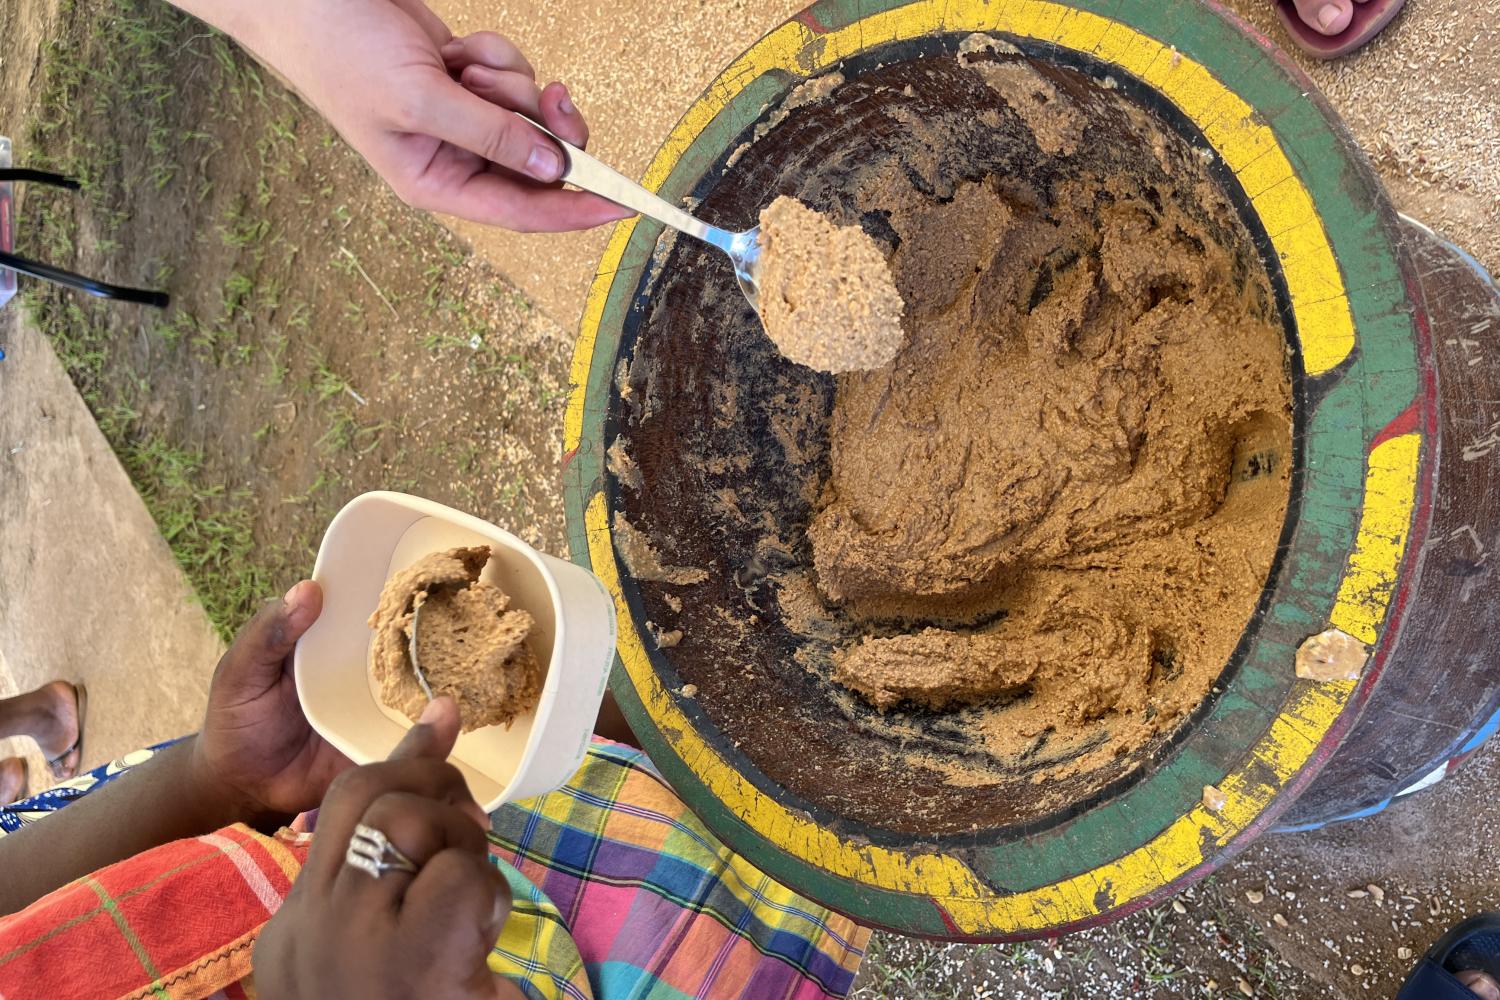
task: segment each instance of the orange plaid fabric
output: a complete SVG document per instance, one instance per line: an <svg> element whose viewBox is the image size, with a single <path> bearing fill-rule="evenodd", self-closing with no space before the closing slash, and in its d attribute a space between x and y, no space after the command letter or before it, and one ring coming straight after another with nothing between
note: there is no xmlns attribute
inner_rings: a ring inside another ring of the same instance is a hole
<svg viewBox="0 0 1500 1000"><path fill-rule="evenodd" d="M255 937L285 897L307 857L311 837L285 831L273 837L262 836L239 824L206 836L170 843L112 866L55 891L19 913L0 920L0 997L89 997L137 1000L194 1000L207 997L247 997L239 982L248 976Z"/></svg>

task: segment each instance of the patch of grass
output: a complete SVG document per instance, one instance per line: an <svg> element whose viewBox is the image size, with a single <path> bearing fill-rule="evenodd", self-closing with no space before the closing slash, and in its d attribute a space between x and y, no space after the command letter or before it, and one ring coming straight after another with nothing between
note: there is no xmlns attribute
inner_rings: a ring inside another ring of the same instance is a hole
<svg viewBox="0 0 1500 1000"><path fill-rule="evenodd" d="M305 302L297 301L291 307L285 324L288 328L306 331L309 327L311 318L311 310Z"/></svg>
<svg viewBox="0 0 1500 1000"><path fill-rule="evenodd" d="M392 316L399 319L399 314L387 293L378 285L365 269L356 255L345 246L340 246L333 265L349 275L357 274L374 292Z"/></svg>
<svg viewBox="0 0 1500 1000"><path fill-rule="evenodd" d="M132 207L149 193L172 186L193 157L210 157L220 144L211 134L173 124L182 101L175 85L182 64L198 59L202 86L215 87L218 73L200 58L213 46L226 57L242 90L253 93L254 85L226 40L153 0L96 0L85 5L66 0L59 6L59 29L42 52L35 109L27 123L27 163L76 176L84 190L79 194L37 188L29 195L21 235L24 251L62 267L79 267L78 235L85 219L99 235L89 253L106 254L122 244L137 222ZM187 345L220 353L235 342L231 332L180 307L169 313L120 312L118 307L54 288L28 285L22 301L31 321L50 340L191 582L212 623L225 638L250 614L269 587L269 566L276 566L279 550L254 543L255 501L248 491L231 489L209 470L205 455L178 442L138 411L154 392L145 375L122 362L119 341L134 321L170 353ZM224 244L252 248L267 238L268 229L244 212L224 219ZM226 313L243 307L254 285L242 274L224 283ZM172 262L156 257L145 262L153 284L164 287L175 271ZM207 179L195 185L200 199L212 194ZM236 347L228 356L244 361L244 351Z"/></svg>
<svg viewBox="0 0 1500 1000"><path fill-rule="evenodd" d="M216 360L224 356L234 339L234 333L222 324L199 324L195 330L191 342L194 347L205 355Z"/></svg>
<svg viewBox="0 0 1500 1000"><path fill-rule="evenodd" d="M81 299L74 294L53 288L28 285L22 290L21 301L32 323L48 338L62 363L86 400L93 404L97 402L97 394L106 367L109 332L95 300Z"/></svg>
<svg viewBox="0 0 1500 1000"><path fill-rule="evenodd" d="M1029 943L1021 942L1016 942L1009 945L1005 951L1007 959L1014 965L1031 965L1040 962L1040 957Z"/></svg>
<svg viewBox="0 0 1500 1000"><path fill-rule="evenodd" d="M273 335L267 342L264 349L268 366L263 378L263 383L269 387L278 387L284 384L290 369L286 359L288 340L284 335Z"/></svg>
<svg viewBox="0 0 1500 1000"><path fill-rule="evenodd" d="M462 446L455 461L456 467L461 474L468 476L472 475L479 471L483 460L484 450L476 444L468 443Z"/></svg>
<svg viewBox="0 0 1500 1000"><path fill-rule="evenodd" d="M174 446L155 433L133 438L128 435L112 443L178 562L194 582L199 599L218 632L226 639L252 614L269 587L261 553L257 553L253 535L253 498L248 491L228 491L222 486L203 482L203 454Z"/></svg>
<svg viewBox="0 0 1500 1000"><path fill-rule="evenodd" d="M317 496L334 484L333 478L326 472L320 472L314 482L301 494L290 495L282 498L283 504L298 505L304 505L314 501Z"/></svg>
<svg viewBox="0 0 1500 1000"><path fill-rule="evenodd" d="M526 479L523 474L517 473L501 491L497 499L501 505L517 513L525 513L530 505L529 500L525 493Z"/></svg>
<svg viewBox="0 0 1500 1000"><path fill-rule="evenodd" d="M318 447L327 454L334 454L345 451L353 452L357 457L362 457L379 446L383 433L389 425L384 422L367 425L361 424L349 410L343 409L338 412L323 435L317 441Z"/></svg>
<svg viewBox="0 0 1500 1000"><path fill-rule="evenodd" d="M279 308L281 303L282 290L280 282L274 278L268 278L259 281L254 294L254 305L258 311L268 314L276 312Z"/></svg>
<svg viewBox="0 0 1500 1000"><path fill-rule="evenodd" d="M264 105L267 98L264 83L258 68L251 62L238 58L231 42L221 34L213 32L208 39L208 52L220 72L215 74L211 92L211 106L220 114L244 115L253 104Z"/></svg>
<svg viewBox="0 0 1500 1000"><path fill-rule="evenodd" d="M265 239L270 229L270 220L263 217L257 218L247 215L247 207L243 199L239 199L227 208L217 228L222 242L226 247L240 249L258 246Z"/></svg>
<svg viewBox="0 0 1500 1000"><path fill-rule="evenodd" d="M297 131L300 121L300 112L296 105L290 103L281 114L267 123L265 131L257 141L256 148L260 165L263 171L278 177L289 177L293 167L305 167L308 161L297 140Z"/></svg>
<svg viewBox="0 0 1500 1000"><path fill-rule="evenodd" d="M226 321L231 321L246 307L251 294L255 289L254 280L247 275L237 272L231 274L224 282L221 299L223 307L223 316Z"/></svg>
<svg viewBox="0 0 1500 1000"><path fill-rule="evenodd" d="M1142 975L1146 982L1153 985L1161 985L1182 977L1187 971L1172 960L1173 953L1167 921L1172 914L1170 907L1162 906L1149 912L1144 919L1146 932L1139 946L1142 962Z"/></svg>
<svg viewBox="0 0 1500 1000"><path fill-rule="evenodd" d="M342 393L350 395L356 399L360 398L347 379L330 365L325 358L320 355L314 358L311 388L320 401L326 401Z"/></svg>
<svg viewBox="0 0 1500 1000"><path fill-rule="evenodd" d="M440 263L427 266L423 273L423 277L426 284L423 300L426 311L429 316L436 316L442 300L442 291L446 278L446 270Z"/></svg>
<svg viewBox="0 0 1500 1000"><path fill-rule="evenodd" d="M468 256L468 252L451 237L441 239L437 248L440 256L446 265L451 268L458 268L464 264Z"/></svg>
<svg viewBox="0 0 1500 1000"><path fill-rule="evenodd" d="M1262 929L1252 922L1244 921L1244 944L1247 953L1246 970L1247 981L1254 987L1257 996L1266 996L1276 1000L1294 995L1295 990L1283 980L1284 969L1278 962L1275 950L1266 939Z"/></svg>
<svg viewBox="0 0 1500 1000"><path fill-rule="evenodd" d="M73 237L75 222L58 192L42 189L28 199L28 226L22 230L28 240L41 248L41 255L45 261L55 264L72 259L75 248Z"/></svg>
<svg viewBox="0 0 1500 1000"><path fill-rule="evenodd" d="M78 178L86 193L108 196L109 201L120 203L124 192L143 185L158 190L169 186L179 173L178 143L167 121L167 108L177 96L168 65L173 15L146 0L108 0L103 11L90 10L84 37L65 31L48 43L43 55L42 83L37 110L27 131L33 146L49 150L45 156L32 158L35 164L60 168ZM141 149L126 159L116 144L76 139L76 122L102 115L128 117L145 138ZM62 5L60 21L67 24L77 16L72 2Z"/></svg>

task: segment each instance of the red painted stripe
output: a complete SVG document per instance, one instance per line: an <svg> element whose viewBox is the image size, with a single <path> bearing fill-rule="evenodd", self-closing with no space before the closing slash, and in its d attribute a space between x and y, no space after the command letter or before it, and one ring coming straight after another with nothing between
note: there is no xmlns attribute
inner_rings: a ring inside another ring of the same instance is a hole
<svg viewBox="0 0 1500 1000"><path fill-rule="evenodd" d="M818 20L816 16L809 7L793 17L792 20L802 23L816 34L824 34L828 33L830 29Z"/></svg>
<svg viewBox="0 0 1500 1000"><path fill-rule="evenodd" d="M1387 441L1403 435L1415 432L1423 428L1423 413L1426 393L1425 388L1405 411L1395 418L1377 434L1369 447L1370 452Z"/></svg>
<svg viewBox="0 0 1500 1000"><path fill-rule="evenodd" d="M937 911L944 925L951 934L960 939L975 940L971 935L968 935L961 931L943 906L935 900L929 900Z"/></svg>

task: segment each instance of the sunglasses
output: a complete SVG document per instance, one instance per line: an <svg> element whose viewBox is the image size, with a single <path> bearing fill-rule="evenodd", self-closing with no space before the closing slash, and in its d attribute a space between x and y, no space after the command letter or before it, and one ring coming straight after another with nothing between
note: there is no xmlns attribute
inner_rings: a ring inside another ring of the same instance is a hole
<svg viewBox="0 0 1500 1000"><path fill-rule="evenodd" d="M62 175L35 169L0 166L0 305L16 293L16 275L23 274L101 298L165 308L171 300L165 292L121 286L85 276L17 255L13 252L15 232L13 183L18 182L38 183L74 191L81 187L77 181ZM0 361L5 357L0 350Z"/></svg>

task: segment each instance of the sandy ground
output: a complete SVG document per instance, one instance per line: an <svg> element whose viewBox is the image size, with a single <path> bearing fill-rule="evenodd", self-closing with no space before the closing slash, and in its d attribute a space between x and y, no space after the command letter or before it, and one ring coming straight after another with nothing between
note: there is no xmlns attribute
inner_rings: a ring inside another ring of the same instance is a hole
<svg viewBox="0 0 1500 1000"><path fill-rule="evenodd" d="M146 745L194 731L201 720L209 679L222 648L145 506L47 342L12 309L0 314L0 334L9 355L0 368L0 510L0 580L6 581L0 606L0 695L21 693L56 677L86 684L89 697L83 764L89 768ZM32 740L10 740L8 751L28 754L34 791L48 783Z"/></svg>
<svg viewBox="0 0 1500 1000"><path fill-rule="evenodd" d="M715 4L698 0L661 0L631 9L628 28L622 24L620 5L604 0L576 0L567 4L528 0L437 0L429 5L458 33L494 29L518 42L542 78L564 80L591 126L589 150L628 176L639 177L677 120L720 71L763 34L807 5L799 0L729 0ZM458 222L454 227L566 328L576 329L587 290L607 237L608 228L586 233L521 235Z"/></svg>
<svg viewBox="0 0 1500 1000"><path fill-rule="evenodd" d="M1500 84L1500 20L1494 0L1411 0L1399 18L1369 45L1345 59L1324 63L1298 55L1297 60L1339 113L1385 183L1398 209L1439 231L1475 255L1493 273L1500 272ZM1228 0L1227 4L1279 44L1286 36L1268 0Z"/></svg>
<svg viewBox="0 0 1500 1000"><path fill-rule="evenodd" d="M1444 233L1494 270L1500 269L1500 61L1500 21L1473 0L1416 0L1380 38L1352 57L1330 64L1296 56L1368 153L1400 209ZM806 5L798 0L732 0L714 5L696 0L661 0L632 10L628 26L621 23L619 5L602 0L580 0L565 5L534 0L436 0L431 5L459 34L488 28L509 35L526 51L541 78L565 80L592 126L590 150L630 176L640 176L671 127L724 66L765 33ZM456 229L566 327L574 328L607 233L525 236L458 223ZM1285 36L1268 0L1227 0L1230 7L1279 44Z"/></svg>

